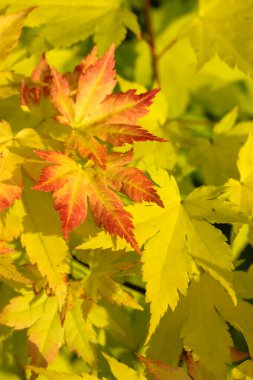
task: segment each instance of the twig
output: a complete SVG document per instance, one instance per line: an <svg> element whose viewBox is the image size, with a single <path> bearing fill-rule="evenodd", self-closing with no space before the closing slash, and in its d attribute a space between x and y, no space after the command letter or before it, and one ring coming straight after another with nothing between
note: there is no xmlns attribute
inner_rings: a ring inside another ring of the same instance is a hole
<svg viewBox="0 0 253 380"><path fill-rule="evenodd" d="M124 286L141 294L145 294L146 292L145 288L142 287L131 283L127 281L126 280L123 284Z"/></svg>
<svg viewBox="0 0 253 380"><path fill-rule="evenodd" d="M144 0L144 7L146 23L147 31L149 38L149 44L151 51L152 60L153 76L153 80L157 81L158 85L160 83L159 78L158 65L156 51L155 40L152 22L151 17L151 0Z"/></svg>

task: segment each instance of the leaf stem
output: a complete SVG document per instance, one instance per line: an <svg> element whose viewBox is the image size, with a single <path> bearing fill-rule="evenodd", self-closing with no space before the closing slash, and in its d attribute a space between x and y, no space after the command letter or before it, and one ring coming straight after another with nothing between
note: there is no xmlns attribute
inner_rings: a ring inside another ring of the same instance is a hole
<svg viewBox="0 0 253 380"><path fill-rule="evenodd" d="M147 32L149 37L148 42L150 47L152 59L153 77L153 81L157 81L158 85L160 83L159 79L158 64L156 51L155 40L154 32L152 23L151 14L151 0L144 0L144 9L146 22Z"/></svg>
<svg viewBox="0 0 253 380"><path fill-rule="evenodd" d="M179 39L175 38L167 44L157 55L156 58L156 60L158 60L169 50L179 41L177 40Z"/></svg>

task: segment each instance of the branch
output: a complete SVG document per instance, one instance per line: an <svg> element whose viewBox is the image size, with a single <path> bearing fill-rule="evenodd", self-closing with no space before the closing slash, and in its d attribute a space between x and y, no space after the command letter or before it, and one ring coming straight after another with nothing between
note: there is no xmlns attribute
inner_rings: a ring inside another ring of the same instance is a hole
<svg viewBox="0 0 253 380"><path fill-rule="evenodd" d="M123 284L124 286L141 294L145 294L146 293L146 289L137 285L131 283L127 281L126 280Z"/></svg>
<svg viewBox="0 0 253 380"><path fill-rule="evenodd" d="M155 79L158 83L160 83L159 78L158 67L157 56L156 52L155 39L152 22L151 17L151 0L144 0L144 8L146 23L147 31L149 38L149 44L151 51L152 60L153 76L153 82Z"/></svg>

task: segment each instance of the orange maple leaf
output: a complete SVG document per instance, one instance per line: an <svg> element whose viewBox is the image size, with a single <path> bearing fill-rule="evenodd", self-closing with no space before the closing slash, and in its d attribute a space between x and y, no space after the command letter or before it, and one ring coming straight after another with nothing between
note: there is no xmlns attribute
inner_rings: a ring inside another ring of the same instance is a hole
<svg viewBox="0 0 253 380"><path fill-rule="evenodd" d="M81 64L77 66L73 74L68 73L64 77L53 67L52 72L51 101L60 114L55 117L61 123L72 127L72 132L66 142L66 146L68 151L77 146L80 155L93 161L105 169L106 165L107 151L106 143L116 146L121 146L126 143L132 144L135 141L143 141L148 140L165 141L165 140L155 136L146 130L137 125L138 120L142 117L146 115L154 97L160 89L154 89L143 94L137 95L133 89L124 93L112 93L116 83L115 79L114 60L114 48L113 45L101 59L96 58L96 50L93 51Z"/></svg>
<svg viewBox="0 0 253 380"><path fill-rule="evenodd" d="M163 208L163 204L155 190L152 183L139 169L124 167L132 158L132 152L128 152L127 154L117 153L108 154L108 169L104 170L98 166L94 168L91 160L83 165L75 161L71 158L59 152L49 151L34 151L38 156L48 162L52 163L52 165L47 166L42 170L38 184L34 186L34 189L49 192L53 192L53 196L55 208L59 213L65 238L68 239L68 233L81 223L85 221L87 214L88 200L93 217L97 225L103 227L112 235L116 234L125 239L137 252L141 252L134 236L134 227L132 221L132 215L124 209L124 205L116 191L120 191L136 202L149 201L155 202Z"/></svg>
<svg viewBox="0 0 253 380"><path fill-rule="evenodd" d="M47 62L45 54L43 54L41 60L36 68L32 71L31 79L27 82L24 80L22 80L21 85L21 90L20 94L21 100L21 105L27 107L31 109L36 107L43 99L43 97L47 98L50 93L50 85L52 80L51 69Z"/></svg>

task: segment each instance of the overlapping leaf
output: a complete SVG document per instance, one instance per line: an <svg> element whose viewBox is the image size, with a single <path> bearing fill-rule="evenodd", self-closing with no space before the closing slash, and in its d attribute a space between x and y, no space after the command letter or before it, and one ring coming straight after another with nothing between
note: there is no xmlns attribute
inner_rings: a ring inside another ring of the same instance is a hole
<svg viewBox="0 0 253 380"><path fill-rule="evenodd" d="M84 256L83 254L78 255L78 259L88 263L90 270L88 276L82 281L83 289L83 297L84 299L82 307L84 315L88 314L93 306L95 304L102 298L108 302L141 310L142 308L134 299L114 277L126 276L135 272L135 267L137 263L133 261L124 260L124 255L117 254L113 254L109 251L98 251L93 254L92 252L88 256L86 251Z"/></svg>
<svg viewBox="0 0 253 380"><path fill-rule="evenodd" d="M106 354L103 354L107 361L110 366L111 371L117 380L123 380L127 378L127 379L132 380L146 380L146 377L143 375L138 373L138 372L124 364L120 362Z"/></svg>
<svg viewBox="0 0 253 380"><path fill-rule="evenodd" d="M29 370L30 369L35 373L39 375L43 375L47 380L99 380L98 376L87 374L80 375L70 374L59 372L47 370L43 368L33 367L35 366L29 366Z"/></svg>
<svg viewBox="0 0 253 380"><path fill-rule="evenodd" d="M61 234L60 225L51 203L50 199L35 191L28 188L31 186L31 181L26 180L26 184L24 194L22 200L22 208L19 213L23 216L22 221L21 243L26 248L27 254L33 264L37 264L39 270L42 276L46 278L51 289L57 296L59 307L61 310L66 301L68 285L67 280L67 275L69 271L69 255L68 248L64 240L60 235ZM43 205L39 213L37 213L38 205Z"/></svg>
<svg viewBox="0 0 253 380"><path fill-rule="evenodd" d="M124 93L119 93L111 94L115 85L114 56L114 49L112 46L102 59L98 59L94 50L76 69L73 75L63 76L54 68L52 74L53 74L51 94L52 101L55 107L60 113L56 118L60 122L73 128L73 131L66 142L67 150L70 150L77 145L78 150L81 156L92 160L105 169L106 164L107 146L103 143L108 143L114 146L121 146L126 143L132 144L135 141L143 141L150 140L165 141L162 139L154 136L150 133L137 125L138 120L148 112L147 107L151 105L153 99L158 90L152 90L140 95L136 95L134 90L130 90Z"/></svg>
<svg viewBox="0 0 253 380"><path fill-rule="evenodd" d="M75 227L85 221L87 214L88 200L95 221L97 225L102 226L112 235L116 234L123 238L132 245L135 250L139 252L139 248L134 236L132 219L131 214L124 209L123 204L121 200L115 191L120 191L128 196L135 201L140 202L144 200L155 202L162 207L162 202L154 189L151 181L146 178L140 170L132 168L124 168L124 164L130 161L132 154L126 154L114 153L108 156L108 169L105 171L98 167L94 169L93 165L89 162L83 166L64 154L56 152L50 152L36 151L40 157L53 164L43 169L39 182L34 188L37 190L50 191L54 192L53 196L54 200L55 208L60 214L64 236L68 240L68 233Z"/></svg>
<svg viewBox="0 0 253 380"><path fill-rule="evenodd" d="M187 361L189 376L207 380L223 380L226 376L226 363L231 363L230 350L234 343L229 335L227 323L240 330L247 342L251 356L253 348L252 306L241 299L252 299L252 273L236 272L233 278L231 250L220 230L214 227L214 223L245 223L249 220L237 211L238 209L252 216L252 136L241 150L237 170L235 164L237 152L252 128L251 123L234 125L237 114L235 109L211 129L204 119L201 129L197 120L185 120L182 111L190 97L190 90L194 89L190 119L195 112L207 116L210 109L215 119L216 113L209 104L201 108L194 97L198 83L193 52L185 38L162 59L173 33L165 31L166 8L171 10L169 19L173 21L174 13L183 13L180 0L156 7L150 21L154 23L154 34L161 34L155 46L162 54L155 55L162 87L167 83L165 104L161 105L154 124L152 118L138 121L147 113L156 92L152 90L139 95L134 90L115 94L114 47L110 48L104 57L98 59L96 49L70 73L61 74L49 65L44 55L29 79L22 83L21 103L23 111L13 118L8 107L12 110L17 98L1 102L1 112L13 127L13 134L8 123L0 122L1 165L0 178L0 239L19 247L20 272L5 247L1 256L0 275L10 287L4 284L1 302L4 306L0 313L0 339L8 355L10 345L24 347L15 341L20 331L15 332L11 343L4 330L28 329L29 351L32 362L32 378L39 374L49 379L97 379L85 372L97 368L95 345L105 346L120 361L106 357L116 379L147 379L142 370L137 371L130 351L140 350L149 316L148 306L141 313L136 299L143 305L144 294L132 298L125 290L127 284L117 280L118 275L128 275L128 261L124 259L125 249L143 265L143 277L147 284L146 299L151 305L150 344L145 361L149 374L155 379L188 379L185 370L177 368L179 361ZM46 0L31 0L28 5L39 5L28 17L20 48L9 60L18 70L27 61L26 73L35 57L27 57L27 41L31 41L28 54L72 44L93 34L100 53L114 41L117 45L125 36L126 26L138 33L136 19L121 0L95 0L90 6L79 0L70 1L58 0L53 5ZM252 43L244 38L252 29L252 0L241 3L231 0L225 5L219 0L199 0L199 13L192 26L190 38L201 66L217 53L222 59L248 73L252 73L252 59L245 54L252 51ZM119 74L151 86L151 67L149 45L143 38L139 44L130 35L127 44L117 51L121 60L126 46L132 47L133 70L125 62ZM136 161L139 168L148 168L152 162L174 172L182 190L180 195L176 181L165 172L150 170L152 180L161 187L156 192L151 181L138 169L131 167L133 151L123 154L129 147L124 145L147 140L156 145L157 159L151 160L154 151L141 149ZM179 116L185 124L191 123L192 136L188 140L186 128L180 130L181 120L166 124L161 136L174 136L179 133L187 148L183 155L177 155L179 138L172 139L172 149L158 151L158 141L164 141L148 132L174 116ZM85 50L89 43L62 51L47 52L48 60L61 69L74 67L80 47ZM204 183L219 185L232 176L227 186L232 203L222 200L224 188L201 187L188 194L193 185L190 163L203 170ZM71 246L90 251L74 253L71 258L49 195L42 192L52 192L55 208L60 216L64 236L68 239L70 231L79 226L71 237ZM145 289L139 274L141 265L137 265L136 276L130 279L131 295L137 290L144 293ZM86 220L89 209L97 225L106 229L93 239L88 235L93 233L92 221L80 226ZM0 43L0 57L6 41L12 49L20 34L24 18L18 24L13 40L8 37ZM78 355L70 372L85 371L82 375L70 375L66 365L69 355L68 350ZM29 0L10 0L6 13L23 8ZM247 363L231 375L235 377L251 376L251 364ZM21 176L21 165L37 185L31 191L32 182ZM0 31L2 18L25 17L27 11L0 17ZM251 94L251 85L248 81L238 96ZM16 78L8 72L0 80L0 85ZM124 203L144 202L157 203L124 207ZM234 73L229 80L242 80L243 75ZM239 111L244 119L245 108L251 114L249 103ZM142 12L142 4L130 1L138 11ZM131 251L145 250L142 258ZM98 373L104 370L100 355ZM199 129L209 138L198 138ZM28 363L24 358L18 365L22 367ZM95 304L90 314L84 309ZM56 359L48 371L44 367ZM134 308L127 311L117 305ZM66 346L58 356L59 350L65 342ZM66 53L67 59L57 64ZM218 103L220 114L224 107ZM148 70L141 70L145 62ZM228 102L235 103L232 95ZM174 152L173 159L166 156ZM121 362L130 363L131 368Z"/></svg>
<svg viewBox="0 0 253 380"><path fill-rule="evenodd" d="M232 67L237 67L243 71L252 75L253 71L253 63L252 59L253 43L248 37L253 32L252 25L253 15L252 0L247 0L240 2L230 0L225 3L220 0L199 0L199 7L198 16L194 21L190 36L192 45L196 53L200 67L216 54L217 54Z"/></svg>
<svg viewBox="0 0 253 380"><path fill-rule="evenodd" d="M37 366L46 366L50 362L56 357L61 346L63 342L63 329L61 324L60 317L58 310L58 306L56 297L49 297L46 302L44 306L43 312L39 319L29 328L28 337L28 342L29 354L31 358L31 364Z"/></svg>
<svg viewBox="0 0 253 380"><path fill-rule="evenodd" d="M12 257L13 250L4 244L4 243L0 242L0 278L12 281L26 285L30 284L30 283L29 279L24 277L18 270L16 266Z"/></svg>
<svg viewBox="0 0 253 380"><path fill-rule="evenodd" d="M30 12L35 8L33 6L29 8L20 10L19 12L7 14L0 14L0 58L2 63L10 53L16 46L20 37L25 21ZM0 98L5 98L10 96L19 92L21 77L20 75L16 73L5 68L5 69L0 71Z"/></svg>
<svg viewBox="0 0 253 380"><path fill-rule="evenodd" d="M20 169L20 165L23 161L21 157L11 153L6 149L2 151L0 157L0 209L1 211L5 209L10 207L16 199L21 199L22 190L23 186L21 173Z"/></svg>
<svg viewBox="0 0 253 380"><path fill-rule="evenodd" d="M242 211L252 216L253 207L252 209L253 199L253 172L252 168L253 158L253 137L251 133L246 142L241 149L239 153L239 157L237 163L238 168L240 175L240 181L232 178L228 181L227 186L228 191L231 201L237 205Z"/></svg>
<svg viewBox="0 0 253 380"><path fill-rule="evenodd" d="M58 0L53 2L41 0L23 0L21 4L13 0L9 0L8 4L11 4L11 10L15 10L27 6L37 6L37 8L27 21L26 25L33 27L41 25L42 29L33 41L32 50L37 51L45 48L49 45L53 47L65 47L87 38L94 34L95 42L99 47L100 51L104 53L114 41L117 45L124 39L128 28L139 36L140 30L136 16L127 8L122 0L96 0L91 3L80 0L75 0L70 3L65 0ZM70 25L76 26L70 29Z"/></svg>
<svg viewBox="0 0 253 380"><path fill-rule="evenodd" d="M130 206L129 210L133 213L137 239L140 244L145 244L145 249L142 258L144 279L147 283L147 291L146 295L147 301L151 303L151 322L149 336L153 333L161 317L170 305L173 311L178 301L179 293L186 294L191 275L194 271L195 264L209 273L226 289L236 303L235 294L232 284L232 256L230 248L220 230L213 227L210 223L234 223L239 220L246 221L246 217L235 207L229 202L219 198L220 190L214 187L203 187L196 189L184 199L181 198L177 185L173 177L169 177L165 171L160 170L151 172L153 180L161 187L158 192L165 205L164 210L154 205L140 205ZM115 247L103 233L92 241L83 244L78 248L85 249L90 249ZM125 245L119 242L117 249L122 249ZM155 253L159 251L159 256Z"/></svg>
<svg viewBox="0 0 253 380"><path fill-rule="evenodd" d="M51 74L51 69L46 60L45 54L43 54L41 59L37 67L33 71L29 82L22 80L21 91L21 105L30 109L33 114L38 114L38 109L40 109L41 115L43 118L48 113L49 109L47 98L50 92ZM49 115L51 114L49 111Z"/></svg>
<svg viewBox="0 0 253 380"><path fill-rule="evenodd" d="M34 8L28 8L19 12L6 15L0 15L0 36L1 40L0 47L0 59L3 60L10 52L16 45L21 33L25 20L28 15Z"/></svg>
<svg viewBox="0 0 253 380"><path fill-rule="evenodd" d="M197 137L191 140L190 145L189 157L188 158L190 163L198 168L201 168L201 172L205 184L210 185L223 185L230 177L237 178L238 176L238 170L236 166L237 155L241 146L246 140L248 135L253 129L253 124L250 122L235 123L238 116L238 110L236 107L226 115L212 128L211 135L209 139L202 137Z"/></svg>
<svg viewBox="0 0 253 380"><path fill-rule="evenodd" d="M73 303L67 313L66 318L64 324L64 331L65 341L70 350L73 351L87 363L94 368L96 367L96 358L95 343L97 343L96 333L89 319L88 318L84 319L81 306L82 303L81 300L73 300Z"/></svg>
<svg viewBox="0 0 253 380"><path fill-rule="evenodd" d="M28 328L28 334L29 338L28 342L30 355L32 359L32 365L45 367L49 363L56 357L64 341L70 350L77 353L85 362L94 367L96 366L96 355L94 347L94 343L96 343L96 334L90 321L83 318L81 306L81 300L74 300L68 306L65 320L60 320L60 315L58 309L58 301L56 297L48 297L45 292L35 296L32 292L12 298L9 303L3 309L0 314L0 324L7 326L12 327L18 330Z"/></svg>
<svg viewBox="0 0 253 380"><path fill-rule="evenodd" d="M37 296L32 293L27 293L26 295L20 296L12 298L8 305L1 311L0 318L0 323L7 326L12 327L16 329L22 329L31 327L35 322L41 318L44 309L44 305L47 299L46 294L41 294Z"/></svg>
<svg viewBox="0 0 253 380"><path fill-rule="evenodd" d="M149 373L152 375L153 379L158 380L190 380L190 378L182 368L175 368L167 364L163 363L159 361L152 360L148 358L138 355L138 359L145 365Z"/></svg>
<svg viewBox="0 0 253 380"><path fill-rule="evenodd" d="M151 321L150 334L169 305L174 310L178 300L178 292L186 294L190 274L194 271L193 262L213 276L228 292L235 301L235 295L232 284L232 258L230 248L221 232L209 223L235 223L240 217L238 210L229 203L218 198L217 189L210 187L204 187L196 189L184 199L180 197L175 180L167 176L165 172L159 171L152 173L152 179L162 187L161 197L165 204L165 209L158 210L151 205L150 220L148 216L148 207L144 212L145 206L136 207L143 229L146 227L149 232L152 225L154 237L147 242L142 260L144 265L143 270L144 278L147 283L147 299L151 304ZM154 252L159 252L159 261L157 262ZM141 216L146 213L146 217Z"/></svg>
<svg viewBox="0 0 253 380"><path fill-rule="evenodd" d="M189 290L186 297L181 296L178 304L174 312L168 310L151 339L148 354L152 358L159 359L163 358L165 362L173 364L178 363L183 347L188 353L188 364L189 372L193 378L209 380L223 380L226 375L226 364L231 362L231 349L233 346L233 342L228 330L227 322L244 335L251 353L253 340L252 331L252 317L253 309L251 305L238 297L238 302L236 306L232 302L231 298L218 282L213 279L208 273L203 273L194 276L189 286ZM171 347L167 356L165 349L166 339L170 339ZM244 297L245 292L241 291L241 296ZM174 344L176 347L176 353L174 350Z"/></svg>

